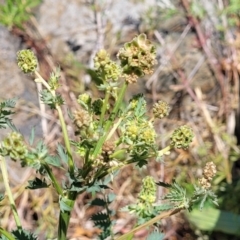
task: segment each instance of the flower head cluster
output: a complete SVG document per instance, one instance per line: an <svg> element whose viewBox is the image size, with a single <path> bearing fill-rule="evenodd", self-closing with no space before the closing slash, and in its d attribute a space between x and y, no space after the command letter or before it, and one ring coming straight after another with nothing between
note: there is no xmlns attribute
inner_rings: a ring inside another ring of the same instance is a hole
<svg viewBox="0 0 240 240"><path fill-rule="evenodd" d="M171 137L171 140L170 145L176 148L178 148L187 149L192 141L193 137L194 137L192 129L189 126L185 125L176 129L173 133Z"/></svg>
<svg viewBox="0 0 240 240"><path fill-rule="evenodd" d="M164 101L161 100L159 101L158 102L154 104L153 109L153 114L155 118L157 118L161 119L167 116L168 116L169 112L170 109L168 104Z"/></svg>
<svg viewBox="0 0 240 240"><path fill-rule="evenodd" d="M135 145L135 144L138 145L141 143L141 145L145 145L144 144L148 146L154 144L155 142L156 137L156 133L152 124L149 122L145 120L140 121L134 120L126 122L125 131L124 133L125 137L127 143Z"/></svg>
<svg viewBox="0 0 240 240"><path fill-rule="evenodd" d="M35 71L37 67L38 64L37 59L33 52L30 50L22 50L17 53L17 63L20 69L25 73L30 73Z"/></svg>
<svg viewBox="0 0 240 240"><path fill-rule="evenodd" d="M149 204L153 204L156 200L156 185L154 179L150 176L148 176L144 178L142 182L143 183L142 187L141 192L140 192L138 197L140 201Z"/></svg>
<svg viewBox="0 0 240 240"><path fill-rule="evenodd" d="M138 200L137 204L135 204L128 206L128 210L136 215L138 220L138 224L142 224L141 223L146 221L146 219L151 219L153 215L157 214L156 213L155 209L154 209L156 197L156 185L153 178L150 176L148 176L144 178L142 182L141 190L138 196Z"/></svg>
<svg viewBox="0 0 240 240"><path fill-rule="evenodd" d="M139 77L143 76L147 74L151 74L153 72L153 68L156 63L156 50L154 46L147 38L145 34L140 34L139 36L135 37L132 41L125 44L124 47L119 50L118 57L121 62L121 65L123 69L124 76L127 82L130 83L135 83Z"/></svg>
<svg viewBox="0 0 240 240"><path fill-rule="evenodd" d="M23 136L19 133L17 132L11 132L8 137L4 139L2 143L1 142L0 154L3 156L10 156L10 158L16 161L17 160L23 160L26 156L28 152L27 147L24 142Z"/></svg>
<svg viewBox="0 0 240 240"><path fill-rule="evenodd" d="M103 79L107 82L114 82L118 81L118 80L121 75L121 69L116 63L111 60L108 54L105 50L100 50L94 59L94 63L97 74Z"/></svg>
<svg viewBox="0 0 240 240"><path fill-rule="evenodd" d="M216 165L212 162L208 162L204 168L203 171L203 177L199 179L199 184L205 189L209 189L211 186L211 182L214 176L215 176L217 171L216 170Z"/></svg>
<svg viewBox="0 0 240 240"><path fill-rule="evenodd" d="M73 114L74 120L75 125L80 129L84 127L88 127L89 126L91 122L91 118L88 112L82 109L81 109L77 111L76 110Z"/></svg>
<svg viewBox="0 0 240 240"><path fill-rule="evenodd" d="M138 94L134 96L133 97L130 101L129 104L129 109L133 110L134 111L136 116L142 115L142 113L146 114L146 108L147 104L145 98L144 100L143 94Z"/></svg>

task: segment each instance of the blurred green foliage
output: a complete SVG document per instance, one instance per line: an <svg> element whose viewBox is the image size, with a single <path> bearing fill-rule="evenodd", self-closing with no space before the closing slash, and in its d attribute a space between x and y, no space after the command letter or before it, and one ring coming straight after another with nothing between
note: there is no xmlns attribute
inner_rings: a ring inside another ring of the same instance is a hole
<svg viewBox="0 0 240 240"><path fill-rule="evenodd" d="M23 28L23 23L29 19L32 14L31 9L37 6L41 3L41 0L6 0L5 3L0 5L0 23L5 26L6 26L10 29L14 26L16 26L20 28Z"/></svg>

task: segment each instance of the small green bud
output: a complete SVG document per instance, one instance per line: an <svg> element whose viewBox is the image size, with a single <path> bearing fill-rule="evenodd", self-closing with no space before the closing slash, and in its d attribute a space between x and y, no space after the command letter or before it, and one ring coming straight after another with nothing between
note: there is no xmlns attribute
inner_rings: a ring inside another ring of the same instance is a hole
<svg viewBox="0 0 240 240"><path fill-rule="evenodd" d="M82 94L78 96L78 100L83 102L88 105L91 101L91 96L90 98L89 94L85 93L83 94Z"/></svg>
<svg viewBox="0 0 240 240"><path fill-rule="evenodd" d="M11 132L8 137L4 139L1 145L0 152L1 155L4 156L10 156L11 158L11 159L15 160L15 161L19 159L21 160L25 158L28 152L27 147L24 142L23 136L20 133L16 132Z"/></svg>
<svg viewBox="0 0 240 240"><path fill-rule="evenodd" d="M170 109L168 104L164 101L161 100L159 101L158 102L154 104L153 109L153 114L155 118L157 118L161 119L167 116L168 116L169 112Z"/></svg>
<svg viewBox="0 0 240 240"><path fill-rule="evenodd" d="M171 137L171 140L170 145L177 148L181 148L186 149L188 148L190 143L191 143L194 136L192 129L189 126L185 125L176 129L173 133Z"/></svg>
<svg viewBox="0 0 240 240"><path fill-rule="evenodd" d="M80 94L78 97L77 102L81 105L82 105L87 111L91 103L91 98L89 94L85 93L84 94Z"/></svg>
<svg viewBox="0 0 240 240"><path fill-rule="evenodd" d="M37 67L37 59L33 52L30 50L22 50L17 53L17 62L20 69L25 73L30 73L35 71Z"/></svg>

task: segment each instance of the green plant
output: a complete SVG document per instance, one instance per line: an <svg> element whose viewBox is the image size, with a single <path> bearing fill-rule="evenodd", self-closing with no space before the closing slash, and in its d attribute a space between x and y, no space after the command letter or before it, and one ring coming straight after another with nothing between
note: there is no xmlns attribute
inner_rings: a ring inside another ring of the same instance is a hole
<svg viewBox="0 0 240 240"><path fill-rule="evenodd" d="M31 9L37 6L41 3L41 0L6 0L5 3L0 5L0 22L1 24L6 26L11 29L14 25L20 28L24 27L23 26L22 24L29 19L32 14Z"/></svg>
<svg viewBox="0 0 240 240"><path fill-rule="evenodd" d="M71 115L75 127L78 140L70 140L67 130L61 107L65 103L62 97L57 91L60 85L60 77L59 70L51 74L47 82L37 71L37 59L30 50L23 50L17 53L18 65L24 73L34 73L36 77L35 82L40 83L46 88L40 92L41 101L53 109L57 111L62 131L64 146L57 144L55 155L50 154L47 146L41 141L34 145L34 130L28 142L13 126L9 118L12 113L11 109L14 105L15 100L9 100L0 104L1 127L11 126L13 130L0 144L0 160L4 183L17 227L18 228L10 233L0 228L1 239L36 239L36 235L23 230L8 182L8 175L4 159L8 158L21 163L22 167L31 167L42 176L29 181L27 188L31 189L46 188L52 184L59 198L59 219L57 239L62 240L67 239L67 232L71 213L78 195L89 191L94 197L98 191L103 197L94 198L90 204L94 206L102 207L104 210L92 216L94 223L102 230L98 239L116 238L112 230L114 213L110 208L110 204L114 200L114 196L107 185L116 175L121 168L129 164L133 164L139 167L146 165L151 157L160 160L163 155L168 154L171 149L178 148L187 149L193 138L193 130L188 126L181 126L172 133L169 146L159 151L156 140L158 137L154 129L154 120L168 116L169 108L167 102L161 101L154 104L151 119L147 115L146 102L141 94L133 97L125 109L121 106L126 90L129 85L137 82L138 78L151 73L156 62L155 58L156 50L144 33L125 44L118 54L119 64L111 60L106 50L99 51L95 58L95 75L98 79L98 89L104 92L104 98L95 100L86 94L81 94L78 98L79 107ZM211 190L211 182L216 172L214 163L208 163L203 171L203 177L199 180L199 184L191 195L187 197L186 190L175 182L171 184L158 181L157 185L167 188L169 192L165 195L163 204L156 204L156 187L154 179L149 176L143 179L143 185L136 205L126 206L127 210L135 214L139 220L136 227L132 231L116 239L130 239L133 233L139 229L156 223L160 220L183 209L191 210L195 202L200 202L200 209L208 198L217 204L216 196ZM53 166L65 172L65 181L61 185L52 170ZM155 231L147 239L161 239L163 235ZM108 104L111 98L113 105ZM166 209L171 211L165 213Z"/></svg>

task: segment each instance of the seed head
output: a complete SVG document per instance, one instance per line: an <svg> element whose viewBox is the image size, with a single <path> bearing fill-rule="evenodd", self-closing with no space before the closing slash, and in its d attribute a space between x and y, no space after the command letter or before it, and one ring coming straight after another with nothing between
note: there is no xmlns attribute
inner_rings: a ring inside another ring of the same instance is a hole
<svg viewBox="0 0 240 240"><path fill-rule="evenodd" d="M30 73L35 71L37 67L37 59L33 52L30 50L22 50L17 53L17 63L20 69L25 73Z"/></svg>
<svg viewBox="0 0 240 240"><path fill-rule="evenodd" d="M128 83L135 83L137 80L137 78L153 72L153 68L156 63L156 49L147 38L145 34L140 34L139 36L135 37L132 41L125 44L124 47L119 50L118 57L121 63L121 67L123 68L123 73L125 78Z"/></svg>
<svg viewBox="0 0 240 240"><path fill-rule="evenodd" d="M80 129L83 127L87 127L89 126L91 122L91 118L87 111L86 111L82 109L81 109L77 111L76 110L73 114L74 120L75 125Z"/></svg>
<svg viewBox="0 0 240 240"><path fill-rule="evenodd" d="M216 170L216 165L212 162L208 162L205 167L203 171L203 173L204 177L210 181L211 181L214 176L215 176L217 171Z"/></svg>
<svg viewBox="0 0 240 240"><path fill-rule="evenodd" d="M11 132L8 137L4 139L1 145L1 149L0 154L3 156L10 156L12 160L23 160L26 156L28 152L27 147L24 142L23 136L20 133L16 132Z"/></svg>
<svg viewBox="0 0 240 240"><path fill-rule="evenodd" d="M143 183L141 191L138 198L141 200L139 201L149 204L153 204L155 202L156 198L156 185L154 179L150 176L148 176L144 178L142 182Z"/></svg>
<svg viewBox="0 0 240 240"><path fill-rule="evenodd" d="M171 137L171 141L170 143L173 147L187 149L192 141L193 137L194 137L192 129L189 126L185 125L176 129L173 133Z"/></svg>
<svg viewBox="0 0 240 240"><path fill-rule="evenodd" d="M121 68L116 63L111 60L109 56L105 50L100 50L94 59L94 61L96 72L102 79L108 82L115 82L118 80L121 75Z"/></svg>
<svg viewBox="0 0 240 240"><path fill-rule="evenodd" d="M212 162L207 162L203 170L203 177L198 180L200 185L205 189L209 189L211 186L211 182L213 178L216 174L217 170L216 172L216 165Z"/></svg>
<svg viewBox="0 0 240 240"><path fill-rule="evenodd" d="M157 118L161 119L167 116L168 116L169 112L170 109L168 104L164 101L161 100L159 101L158 102L154 104L153 109L153 114L155 118Z"/></svg>

